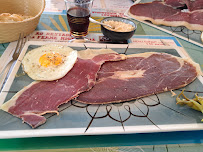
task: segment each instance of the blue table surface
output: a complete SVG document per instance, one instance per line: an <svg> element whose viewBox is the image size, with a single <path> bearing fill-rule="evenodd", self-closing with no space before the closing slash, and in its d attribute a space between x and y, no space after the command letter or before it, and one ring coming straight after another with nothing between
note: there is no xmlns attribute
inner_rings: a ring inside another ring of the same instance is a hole
<svg viewBox="0 0 203 152"><path fill-rule="evenodd" d="M41 149L54 149L61 148L59 149L72 148L78 148L101 147L106 147L127 146L150 145L161 145L178 144L201 143L203 142L203 131L189 131L185 132L173 132L151 133L146 133L115 135L107 135L75 136L53 137L48 137L28 138L8 139L4 139L0 140L0 150L20 150Z"/></svg>
<svg viewBox="0 0 203 152"><path fill-rule="evenodd" d="M105 147L126 146L149 145L159 145L178 144L201 143L203 142L203 131L182 131L180 132L173 132L151 133L142 133L132 134L110 135L91 135L79 136L45 137L28 138L6 139L0 139L0 151L17 150L43 149L54 149L61 148L59 149L68 148L74 148L97 147ZM203 49L190 43L184 41L179 39L179 40L183 45L192 57L193 59L200 55L200 58L195 59L202 65ZM46 16L50 14L44 14L41 19L41 22L47 20L46 23L52 22ZM8 43L0 45L0 52L4 51L8 44ZM46 30L42 25L38 25L38 30ZM157 35L168 35L157 30ZM197 52L195 55L191 52L191 48ZM145 30L145 34L147 35L149 31ZM145 26L147 25L143 25L143 27Z"/></svg>

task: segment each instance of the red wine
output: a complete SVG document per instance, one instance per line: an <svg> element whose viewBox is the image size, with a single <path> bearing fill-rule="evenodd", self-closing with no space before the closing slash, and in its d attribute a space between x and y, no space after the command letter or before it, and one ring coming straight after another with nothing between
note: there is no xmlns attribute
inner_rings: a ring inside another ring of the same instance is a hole
<svg viewBox="0 0 203 152"><path fill-rule="evenodd" d="M73 7L75 8L70 8L67 12L67 16L70 28L70 31L73 36L79 37L86 36L88 33L89 20L90 14L89 10L84 8L78 7Z"/></svg>

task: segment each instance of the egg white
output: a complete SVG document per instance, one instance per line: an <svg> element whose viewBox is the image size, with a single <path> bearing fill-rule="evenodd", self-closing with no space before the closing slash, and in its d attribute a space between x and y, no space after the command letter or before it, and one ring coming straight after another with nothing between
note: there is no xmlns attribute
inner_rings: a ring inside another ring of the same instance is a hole
<svg viewBox="0 0 203 152"><path fill-rule="evenodd" d="M76 51L69 47L61 45L55 44L48 44L32 50L27 53L24 57L22 61L22 65L24 70L28 75L30 77L34 80L46 81L50 81L57 80L63 77L71 70L77 59L77 51ZM63 62L60 64L56 66L57 65L53 65L46 67L42 66L39 62L40 57L45 54L50 53L54 53L52 52L60 54L63 58L62 59Z"/></svg>

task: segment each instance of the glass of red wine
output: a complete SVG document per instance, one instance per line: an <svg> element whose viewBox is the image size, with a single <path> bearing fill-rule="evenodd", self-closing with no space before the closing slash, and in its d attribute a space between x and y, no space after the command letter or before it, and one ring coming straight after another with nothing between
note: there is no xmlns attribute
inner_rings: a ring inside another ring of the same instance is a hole
<svg viewBox="0 0 203 152"><path fill-rule="evenodd" d="M88 34L89 21L89 17L90 17L93 0L65 0L66 8L66 10L68 22L70 29L70 33L73 38L73 40L83 39L84 40Z"/></svg>

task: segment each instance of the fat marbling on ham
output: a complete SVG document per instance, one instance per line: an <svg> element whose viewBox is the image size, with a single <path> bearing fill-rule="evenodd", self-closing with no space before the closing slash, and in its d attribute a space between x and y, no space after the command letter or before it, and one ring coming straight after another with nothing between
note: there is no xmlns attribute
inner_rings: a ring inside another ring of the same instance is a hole
<svg viewBox="0 0 203 152"><path fill-rule="evenodd" d="M126 60L115 62L108 62L104 64L98 74L97 81L94 87L88 92L84 92L78 96L76 100L83 103L90 104L99 104L116 103L124 101L127 101L163 92L180 88L185 86L192 82L197 77L200 70L199 65L187 59L180 58L169 54L163 53L147 52L149 53L136 54L128 55Z"/></svg>
<svg viewBox="0 0 203 152"><path fill-rule="evenodd" d="M74 66L68 74L62 78L58 80L54 81L42 81L40 82L36 81L32 83L20 91L15 95L8 101L1 106L1 109L15 116L20 118L34 128L35 128L42 124L46 122L46 118L43 115L47 113L58 113L58 107L62 104L66 103L72 99L76 97L82 92L86 91L92 88L96 81L97 72L98 72L102 64L107 61L115 61L122 60L126 59L126 56L117 53L109 49L105 49L93 50L88 49L86 50L78 52L78 58Z"/></svg>

